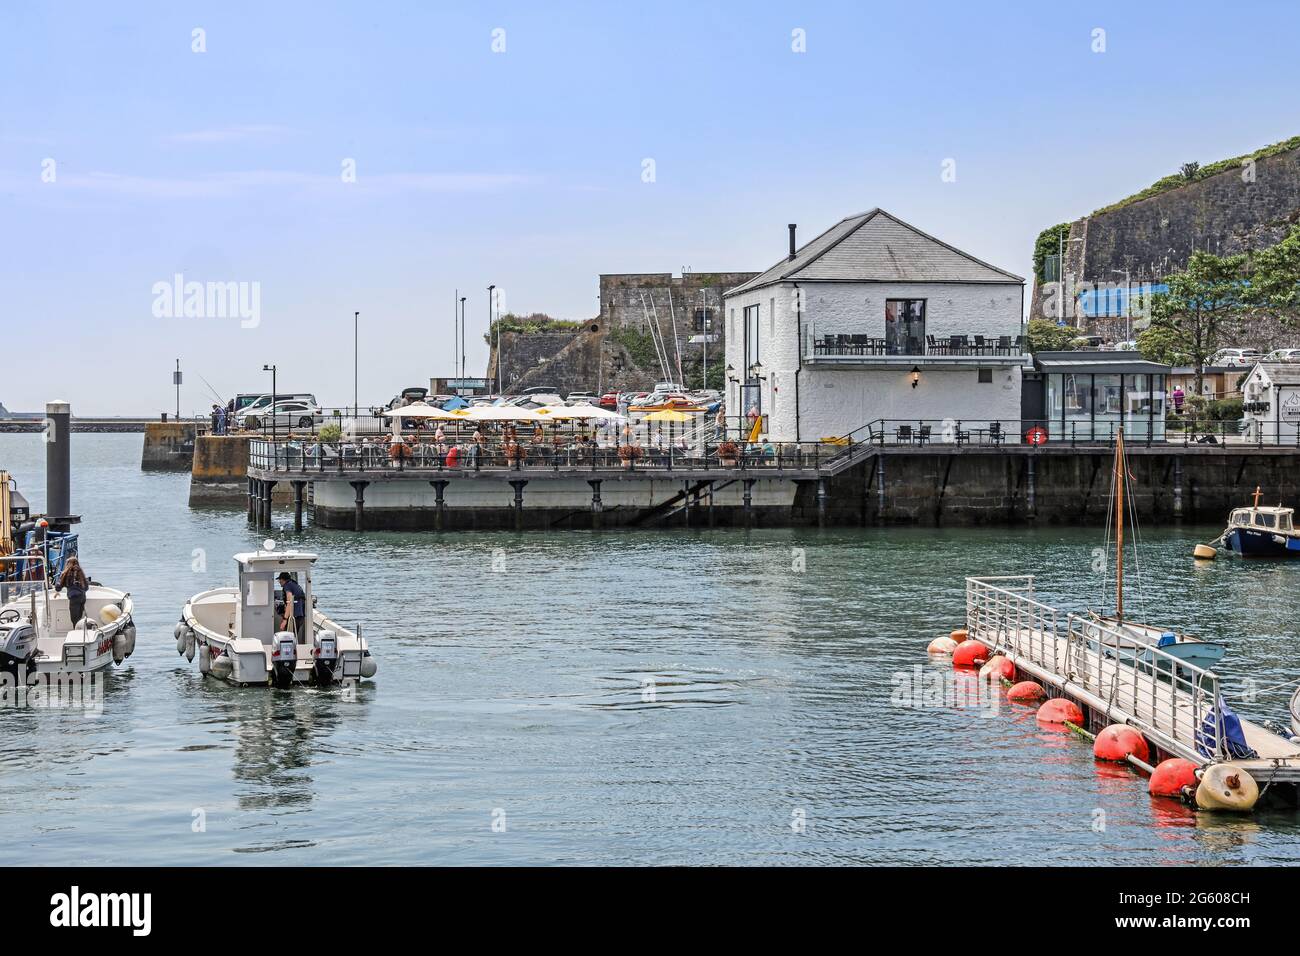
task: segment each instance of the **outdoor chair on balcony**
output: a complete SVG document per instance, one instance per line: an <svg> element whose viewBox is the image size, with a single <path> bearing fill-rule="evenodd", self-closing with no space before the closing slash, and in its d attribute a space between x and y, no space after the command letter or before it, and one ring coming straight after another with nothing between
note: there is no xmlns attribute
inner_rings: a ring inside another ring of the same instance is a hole
<svg viewBox="0 0 1300 956"><path fill-rule="evenodd" d="M852 354L861 355L867 352L870 341L870 337L866 335L855 335L850 336L850 345Z"/></svg>
<svg viewBox="0 0 1300 956"><path fill-rule="evenodd" d="M1015 354L1024 354L1024 335L1016 335L1014 343Z"/></svg>
<svg viewBox="0 0 1300 956"><path fill-rule="evenodd" d="M937 343L934 334L927 334L926 339L928 352L932 354L939 354L941 350L941 346Z"/></svg>
<svg viewBox="0 0 1300 956"><path fill-rule="evenodd" d="M985 337L982 335L974 335L974 352L977 354L985 354L986 344Z"/></svg>
<svg viewBox="0 0 1300 956"><path fill-rule="evenodd" d="M999 354L1011 354L1012 340L1010 335L1000 335L998 339L997 349Z"/></svg>
<svg viewBox="0 0 1300 956"><path fill-rule="evenodd" d="M913 440L913 434L911 425L902 425L897 426L895 435L896 443L903 444L910 444Z"/></svg>
<svg viewBox="0 0 1300 956"><path fill-rule="evenodd" d="M931 425L920 425L918 429L916 440L918 445L924 445L930 441L931 437Z"/></svg>
<svg viewBox="0 0 1300 956"><path fill-rule="evenodd" d="M955 431L955 443L960 446L961 445L969 444L970 442L971 435L969 430L963 430L959 424Z"/></svg>
<svg viewBox="0 0 1300 956"><path fill-rule="evenodd" d="M966 348L966 340L964 335L950 335L948 348L949 354L963 354Z"/></svg>
<svg viewBox="0 0 1300 956"><path fill-rule="evenodd" d="M996 445L1000 445L1004 441L1004 436L1000 422L992 422L989 426L988 433L990 441Z"/></svg>

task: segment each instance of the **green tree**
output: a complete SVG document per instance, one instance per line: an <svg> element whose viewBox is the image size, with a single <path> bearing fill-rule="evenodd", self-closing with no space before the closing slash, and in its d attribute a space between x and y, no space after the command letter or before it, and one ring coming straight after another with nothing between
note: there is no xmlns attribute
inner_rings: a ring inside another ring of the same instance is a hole
<svg viewBox="0 0 1300 956"><path fill-rule="evenodd" d="M1191 256L1184 270L1165 277L1168 291L1154 295L1151 308L1151 328L1143 335L1149 348L1165 350L1166 354L1186 355L1195 369L1195 393L1202 394L1203 370L1208 358L1222 347L1225 332L1234 325L1243 308L1242 296L1246 265L1246 255L1221 257L1199 250Z"/></svg>
<svg viewBox="0 0 1300 956"><path fill-rule="evenodd" d="M1274 314L1283 324L1294 325L1300 317L1300 225L1296 225L1282 242L1253 253L1249 281L1242 292L1242 301L1254 310Z"/></svg>
<svg viewBox="0 0 1300 956"><path fill-rule="evenodd" d="M1028 323L1026 342L1029 352L1034 353L1042 351L1065 351L1074 349L1074 340L1082 334L1081 329L1065 326L1059 326L1053 321L1035 319Z"/></svg>

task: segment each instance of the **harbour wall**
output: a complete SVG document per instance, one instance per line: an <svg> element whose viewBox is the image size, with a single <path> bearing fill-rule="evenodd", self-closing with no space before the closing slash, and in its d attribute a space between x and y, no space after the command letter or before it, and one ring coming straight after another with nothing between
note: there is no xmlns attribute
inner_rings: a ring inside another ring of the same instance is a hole
<svg viewBox="0 0 1300 956"><path fill-rule="evenodd" d="M150 422L145 425L141 467L144 471L185 471L190 469L194 452L197 428L193 423L173 422Z"/></svg>
<svg viewBox="0 0 1300 956"><path fill-rule="evenodd" d="M602 478L600 486L600 511L593 509L593 488L582 478L532 477L522 489L522 507L515 511L515 487L500 478L447 477L440 525L444 530L539 529L692 526L777 526L788 524L796 492L794 483L777 479L757 479L752 486L750 508L746 514L742 481L715 482L711 497L702 482L678 478L650 477ZM422 530L438 528L440 522L435 490L427 481L374 481L364 488L363 527L367 530ZM335 480L313 482L314 522L320 527L352 529L356 521L356 494L351 482ZM291 488L286 480L277 484L276 491Z"/></svg>
<svg viewBox="0 0 1300 956"><path fill-rule="evenodd" d="M1101 524L1107 520L1114 455L1109 450L1043 449L1032 452L1010 449L996 452L954 451L884 453L874 456L829 480L826 522L831 525L918 524L926 525L1039 524L1080 525ZM1201 448L1132 449L1126 459L1131 477L1129 495L1140 520L1211 522L1224 521L1230 509L1248 504L1257 485L1264 491L1264 501L1293 504L1300 499L1300 449L1226 449L1208 452ZM792 524L817 523L815 484L801 483L791 513Z"/></svg>
<svg viewBox="0 0 1300 956"><path fill-rule="evenodd" d="M186 464L191 473L189 505L246 505L248 494L247 475L250 437L246 436L231 436L200 435L194 442L192 457ZM275 502L291 501L291 490L286 482L276 488Z"/></svg>

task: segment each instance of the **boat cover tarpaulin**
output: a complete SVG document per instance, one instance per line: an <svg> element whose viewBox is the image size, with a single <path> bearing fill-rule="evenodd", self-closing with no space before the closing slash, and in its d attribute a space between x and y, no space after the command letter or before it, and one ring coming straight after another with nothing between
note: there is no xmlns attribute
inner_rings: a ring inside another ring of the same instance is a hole
<svg viewBox="0 0 1300 956"><path fill-rule="evenodd" d="M1216 707L1208 712L1196 736L1197 750L1206 757L1215 755L1216 724L1221 724L1224 741L1224 749L1230 758L1244 759L1257 758L1259 754L1247 744L1240 720L1227 704L1223 697L1219 696Z"/></svg>

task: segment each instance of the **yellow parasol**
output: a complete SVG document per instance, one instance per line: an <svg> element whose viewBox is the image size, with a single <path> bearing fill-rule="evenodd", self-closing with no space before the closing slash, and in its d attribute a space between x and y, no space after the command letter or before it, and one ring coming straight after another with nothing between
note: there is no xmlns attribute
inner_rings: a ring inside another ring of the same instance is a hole
<svg viewBox="0 0 1300 956"><path fill-rule="evenodd" d="M675 410L659 410L646 415L643 420L653 422L688 422L693 420L695 416Z"/></svg>

